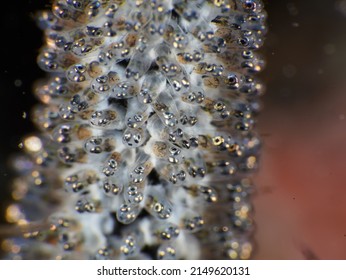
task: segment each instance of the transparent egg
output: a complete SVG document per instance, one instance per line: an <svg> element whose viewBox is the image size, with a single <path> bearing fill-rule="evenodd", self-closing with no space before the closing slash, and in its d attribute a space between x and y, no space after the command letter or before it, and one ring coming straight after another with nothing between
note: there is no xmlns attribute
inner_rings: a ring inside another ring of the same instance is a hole
<svg viewBox="0 0 346 280"><path fill-rule="evenodd" d="M69 146L64 146L60 148L59 148L57 152L58 157L63 163L68 164L79 163L83 163L86 158L85 156L85 152L84 150L77 147Z"/></svg>
<svg viewBox="0 0 346 280"><path fill-rule="evenodd" d="M120 245L120 251L126 258L135 256L135 255L139 253L140 249L138 242L135 237L136 236L130 235L129 235L124 238L123 239Z"/></svg>
<svg viewBox="0 0 346 280"><path fill-rule="evenodd" d="M128 82L122 82L113 87L112 90L112 96L113 96L118 99L126 99L131 98L136 95L136 89L132 83Z"/></svg>
<svg viewBox="0 0 346 280"><path fill-rule="evenodd" d="M89 77L87 71L87 66L80 64L77 64L73 65L67 70L66 75L67 79L72 82L83 82L90 78Z"/></svg>
<svg viewBox="0 0 346 280"><path fill-rule="evenodd" d="M113 138L109 137L99 137L95 136L86 140L84 144L84 148L88 154L94 154L107 153L113 151L115 148L115 141Z"/></svg>
<svg viewBox="0 0 346 280"><path fill-rule="evenodd" d="M104 165L103 163L102 172L103 174L108 177L113 176L118 171L120 163L121 158L119 153L114 153L106 159Z"/></svg>
<svg viewBox="0 0 346 280"><path fill-rule="evenodd" d="M155 229L155 231L158 237L162 240L171 240L175 239L179 236L180 230L178 226L172 223L160 223Z"/></svg>
<svg viewBox="0 0 346 280"><path fill-rule="evenodd" d="M86 193L82 194L75 204L75 210L79 213L94 213L100 211L100 201L97 200L92 198L90 194Z"/></svg>
<svg viewBox="0 0 346 280"><path fill-rule="evenodd" d="M116 213L117 219L120 223L125 224L129 224L135 221L135 220L139 214L141 209L140 208L138 205L139 204L122 204L119 208Z"/></svg>
<svg viewBox="0 0 346 280"><path fill-rule="evenodd" d="M135 185L131 185L124 189L124 199L126 203L131 204L138 204L142 202L144 198L143 192L140 187L139 187Z"/></svg>
<svg viewBox="0 0 346 280"><path fill-rule="evenodd" d="M122 140L123 138L123 143L132 148L140 147L145 141L146 139L146 132L144 129L140 128L128 128L124 131L123 135Z"/></svg>
<svg viewBox="0 0 346 280"><path fill-rule="evenodd" d="M170 244L163 243L158 249L157 252L157 258L160 260L176 260L178 259L178 255L176 249Z"/></svg>
<svg viewBox="0 0 346 280"><path fill-rule="evenodd" d="M117 195L121 193L123 188L122 186L123 185L113 181L112 179L108 178L102 182L102 188L105 194L109 196L112 196Z"/></svg>
<svg viewBox="0 0 346 280"><path fill-rule="evenodd" d="M122 122L118 119L119 117L117 111L111 110L109 110L105 109L107 110L98 111L94 111L91 116L90 119L90 124L94 126L99 128L112 129L120 129L122 126Z"/></svg>
<svg viewBox="0 0 346 280"><path fill-rule="evenodd" d="M172 203L166 199L166 198L161 195L157 193L158 194L149 194L147 198L146 199L146 210L153 216L159 219L167 219L172 216L173 207Z"/></svg>
<svg viewBox="0 0 346 280"><path fill-rule="evenodd" d="M92 170L81 170L77 172L67 176L64 180L64 187L67 192L75 193L80 192L84 190L89 186L92 184L96 183L99 179L96 172Z"/></svg>
<svg viewBox="0 0 346 280"><path fill-rule="evenodd" d="M186 213L186 216L182 219L183 227L184 229L190 232L196 232L202 229L204 225L204 220L199 214L195 213Z"/></svg>
<svg viewBox="0 0 346 280"><path fill-rule="evenodd" d="M62 67L60 64L59 58L57 53L51 50L42 50L40 54L37 59L37 62L40 68L45 71L50 72L60 72L62 71Z"/></svg>

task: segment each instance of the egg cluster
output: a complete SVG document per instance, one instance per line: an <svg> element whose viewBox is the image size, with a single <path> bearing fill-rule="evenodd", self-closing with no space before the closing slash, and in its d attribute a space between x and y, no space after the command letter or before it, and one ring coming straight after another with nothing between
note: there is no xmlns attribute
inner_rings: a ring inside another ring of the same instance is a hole
<svg viewBox="0 0 346 280"><path fill-rule="evenodd" d="M41 103L34 109L32 118L40 132L23 139L24 154L16 159L14 165L21 174L14 180L12 194L15 202L7 209L7 221L27 228L24 235L6 240L9 258L46 259L249 259L252 251L251 234L253 227L251 202L249 198L252 190L251 173L257 166L260 141L254 129L256 115L259 110L258 98L263 92L263 86L253 76L264 67L264 61L255 51L262 46L266 28L266 14L260 0L54 0L51 11L41 12L38 22L44 32L45 44L38 57L38 64L49 76L35 85L35 94Z"/></svg>

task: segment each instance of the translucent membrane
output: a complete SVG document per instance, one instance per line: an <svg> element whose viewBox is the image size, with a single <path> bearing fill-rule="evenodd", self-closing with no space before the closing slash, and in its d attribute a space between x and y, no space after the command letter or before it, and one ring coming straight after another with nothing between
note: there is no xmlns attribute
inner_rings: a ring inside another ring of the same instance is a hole
<svg viewBox="0 0 346 280"><path fill-rule="evenodd" d="M16 202L7 209L8 222L17 224L48 223L48 228L37 233L29 232L19 238L11 239L8 258L89 259L136 259L145 258L168 259L213 258L248 259L252 251L251 234L253 227L251 197L252 184L249 178L257 167L260 141L255 132L255 118L258 112L258 98L263 92L263 85L253 76L264 68L265 61L256 51L262 46L266 28L266 14L260 0L215 1L211 0L186 1L176 0L123 1L55 0L52 4L52 11L41 12L38 21L45 34L45 42L38 57L39 65L49 76L35 85L35 94L41 102L33 111L33 119L40 132L24 139L23 144L25 154L13 163L20 172L13 185L13 196Z"/></svg>

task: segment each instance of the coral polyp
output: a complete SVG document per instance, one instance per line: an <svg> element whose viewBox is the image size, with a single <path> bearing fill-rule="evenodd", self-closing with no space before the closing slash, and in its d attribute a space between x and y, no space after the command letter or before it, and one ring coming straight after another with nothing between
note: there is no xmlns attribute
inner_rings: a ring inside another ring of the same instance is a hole
<svg viewBox="0 0 346 280"><path fill-rule="evenodd" d="M264 88L254 75L264 67L264 61L256 51L262 46L266 28L266 14L259 0L197 0L193 1L175 0L164 1L156 0L55 0L51 10L40 13L38 22L44 33L45 43L38 57L38 65L49 74L35 85L35 94L41 103L33 109L32 119L40 131L23 139L24 154L16 159L15 166L20 173L14 181L12 193L15 201L7 210L7 221L28 228L24 235L6 240L18 249L8 251L7 258L41 259L249 259L253 249L251 234L253 230L252 210L250 197L252 190L251 174L257 166L260 141L255 130L255 117L259 110L259 98Z"/></svg>

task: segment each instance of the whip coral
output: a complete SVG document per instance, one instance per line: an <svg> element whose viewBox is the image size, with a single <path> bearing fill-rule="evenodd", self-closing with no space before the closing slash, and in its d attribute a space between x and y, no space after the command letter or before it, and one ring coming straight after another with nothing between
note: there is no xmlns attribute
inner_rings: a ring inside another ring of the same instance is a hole
<svg viewBox="0 0 346 280"><path fill-rule="evenodd" d="M35 94L41 103L33 110L32 119L40 131L23 139L24 155L17 158L14 164L20 174L14 181L12 191L15 201L7 210L7 221L27 228L23 235L6 240L18 250L9 250L7 258L40 259L223 259L249 259L253 248L251 237L253 226L250 196L252 190L251 173L257 166L260 141L254 129L256 115L259 109L258 99L264 88L253 76L263 68L264 62L255 51L261 47L266 30L266 14L259 0L198 0L194 1L174 0L165 1L155 0L55 0L51 10L40 13L39 24L44 32L45 43L38 57L38 65L49 75L35 85Z"/></svg>

